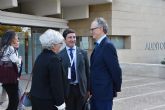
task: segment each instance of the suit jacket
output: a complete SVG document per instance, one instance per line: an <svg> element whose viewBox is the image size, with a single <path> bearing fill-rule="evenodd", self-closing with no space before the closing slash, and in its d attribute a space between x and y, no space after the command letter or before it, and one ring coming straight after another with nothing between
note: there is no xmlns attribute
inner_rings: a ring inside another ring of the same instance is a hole
<svg viewBox="0 0 165 110"><path fill-rule="evenodd" d="M77 47L76 50L77 51L76 54L77 59L76 62L76 71L78 75L78 79L80 91L82 96L85 96L87 92L87 89L89 92L89 63L88 59L87 52ZM69 56L68 56L66 48L64 48L59 54L62 58L62 60L64 68L66 75L68 75L68 66L69 68L71 64L70 63ZM69 87L68 89L68 95L69 93Z"/></svg>
<svg viewBox="0 0 165 110"><path fill-rule="evenodd" d="M91 62L90 70L91 74L91 91L93 98L95 98L101 100L111 100L114 98L112 97L116 97L117 94L115 93L121 91L122 75L121 69L118 62L118 58L117 53L115 48L109 39L110 38L105 37L101 42L97 48L95 49L94 50L91 56L90 62Z"/></svg>
<svg viewBox="0 0 165 110"><path fill-rule="evenodd" d="M52 100L54 104L54 105L58 106L64 103L64 100L65 88L67 88L65 82L67 79L67 78L63 76L66 76L62 74L64 74L63 71L62 63L60 57L52 51L46 49L42 51L42 52L37 58L34 65L33 70L32 83L30 93L33 96L43 100Z"/></svg>

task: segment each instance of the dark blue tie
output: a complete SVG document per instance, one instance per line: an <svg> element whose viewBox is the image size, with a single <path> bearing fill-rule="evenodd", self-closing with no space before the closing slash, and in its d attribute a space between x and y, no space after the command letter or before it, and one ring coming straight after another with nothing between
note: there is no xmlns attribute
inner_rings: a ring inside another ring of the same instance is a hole
<svg viewBox="0 0 165 110"><path fill-rule="evenodd" d="M94 42L95 48L96 49L99 45L97 42Z"/></svg>
<svg viewBox="0 0 165 110"><path fill-rule="evenodd" d="M71 80L73 83L76 79L76 75L75 68L74 60L73 63L71 66ZM69 49L70 53L71 60L73 60L73 50L75 50L71 48Z"/></svg>
<svg viewBox="0 0 165 110"><path fill-rule="evenodd" d="M93 51L93 54L95 52L99 45L97 42L94 42L95 47Z"/></svg>

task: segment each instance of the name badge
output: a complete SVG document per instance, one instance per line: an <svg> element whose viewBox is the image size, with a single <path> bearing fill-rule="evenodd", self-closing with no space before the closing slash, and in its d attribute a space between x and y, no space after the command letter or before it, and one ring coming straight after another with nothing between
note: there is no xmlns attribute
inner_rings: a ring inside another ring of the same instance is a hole
<svg viewBox="0 0 165 110"><path fill-rule="evenodd" d="M71 79L71 67L68 67L68 79Z"/></svg>

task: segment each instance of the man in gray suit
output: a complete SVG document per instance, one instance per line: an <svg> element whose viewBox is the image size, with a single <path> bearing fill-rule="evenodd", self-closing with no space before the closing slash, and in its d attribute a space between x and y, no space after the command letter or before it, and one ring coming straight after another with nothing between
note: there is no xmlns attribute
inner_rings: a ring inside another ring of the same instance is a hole
<svg viewBox="0 0 165 110"><path fill-rule="evenodd" d="M74 30L70 29L66 29L63 33L63 36L65 40L66 46L63 50L59 53L62 58L63 65L69 81L69 85L70 85L67 92L68 94L68 96L66 100L66 110L82 110L86 99L89 95L89 63L87 55L87 52L81 49L75 45L76 41L76 35Z"/></svg>

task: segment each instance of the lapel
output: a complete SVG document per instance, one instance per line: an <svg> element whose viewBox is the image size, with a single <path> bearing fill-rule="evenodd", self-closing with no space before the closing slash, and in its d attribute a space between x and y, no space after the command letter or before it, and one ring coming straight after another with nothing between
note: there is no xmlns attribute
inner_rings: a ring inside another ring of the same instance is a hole
<svg viewBox="0 0 165 110"><path fill-rule="evenodd" d="M78 68L80 63L81 56L82 54L80 48L77 47L76 50L77 51L76 54L76 68Z"/></svg>
<svg viewBox="0 0 165 110"><path fill-rule="evenodd" d="M63 60L66 65L67 63L67 66L70 66L70 60L68 55L67 50L65 47L62 52L61 52L63 56Z"/></svg>
<svg viewBox="0 0 165 110"><path fill-rule="evenodd" d="M94 60L97 55L99 52L99 50L100 52L102 48L107 39L108 39L107 36L100 42L100 43L98 47L96 48L98 49L93 50L93 51L91 55L90 62L91 60L91 66L94 62Z"/></svg>

